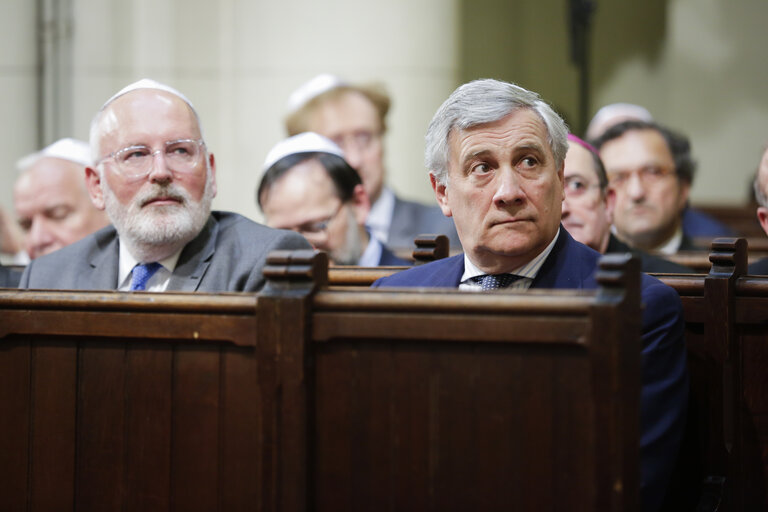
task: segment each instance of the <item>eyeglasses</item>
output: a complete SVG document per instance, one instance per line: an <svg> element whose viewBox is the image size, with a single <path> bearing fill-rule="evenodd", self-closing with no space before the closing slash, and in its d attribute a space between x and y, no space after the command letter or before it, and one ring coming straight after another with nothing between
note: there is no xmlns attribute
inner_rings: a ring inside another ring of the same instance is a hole
<svg viewBox="0 0 768 512"><path fill-rule="evenodd" d="M170 170L179 173L192 173L199 172L198 166L204 145L203 140L184 139L164 142L164 148L155 150L145 145L138 145L130 146L109 154L99 160L96 164L97 165L110 158L114 160L116 170L128 178L140 178L149 174L153 163L155 154L159 153L163 155L166 164Z"/></svg>
<svg viewBox="0 0 768 512"><path fill-rule="evenodd" d="M594 188L600 188L600 184L589 184L585 179L577 175L565 177L564 189L566 197L573 199L580 198L588 191Z"/></svg>
<svg viewBox="0 0 768 512"><path fill-rule="evenodd" d="M609 186L620 189L626 187L633 175L636 175L642 184L646 185L650 185L654 183L660 182L675 173L674 169L669 168L656 165L647 165L635 170L613 171L608 173Z"/></svg>
<svg viewBox="0 0 768 512"><path fill-rule="evenodd" d="M363 130L358 130L351 133L337 136L332 138L332 139L345 153L351 149L358 151L364 151L371 147L373 143L377 140L381 134L377 131Z"/></svg>
<svg viewBox="0 0 768 512"><path fill-rule="evenodd" d="M287 228L295 231L301 234L309 240L311 239L316 240L320 239L327 235L328 226L338 215L345 203L340 203L333 213L324 219L307 222L297 226Z"/></svg>

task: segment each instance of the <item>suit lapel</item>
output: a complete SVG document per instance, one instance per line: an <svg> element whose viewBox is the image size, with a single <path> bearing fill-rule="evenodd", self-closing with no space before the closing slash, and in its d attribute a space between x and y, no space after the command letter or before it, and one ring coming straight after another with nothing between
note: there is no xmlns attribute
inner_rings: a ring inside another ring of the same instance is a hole
<svg viewBox="0 0 768 512"><path fill-rule="evenodd" d="M196 291L211 262L215 249L218 232L218 223L211 214L203 229L198 236L185 246L180 256L175 269L171 276L167 290L172 291Z"/></svg>
<svg viewBox="0 0 768 512"><path fill-rule="evenodd" d="M115 229L110 227L96 234L95 244L89 255L88 261L91 271L90 279L85 276L80 276L84 281L83 289L106 290L116 290L118 286L119 252L118 238Z"/></svg>
<svg viewBox="0 0 768 512"><path fill-rule="evenodd" d="M555 245L539 271L530 288L555 289L572 289L595 288L594 274L597 267L598 253L577 243L561 225L559 234Z"/></svg>

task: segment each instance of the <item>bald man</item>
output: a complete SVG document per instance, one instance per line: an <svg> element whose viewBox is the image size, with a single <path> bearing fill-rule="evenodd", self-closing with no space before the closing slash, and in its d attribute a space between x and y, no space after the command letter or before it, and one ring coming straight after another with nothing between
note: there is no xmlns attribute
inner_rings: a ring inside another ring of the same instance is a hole
<svg viewBox="0 0 768 512"><path fill-rule="evenodd" d="M20 160L18 166L21 171L14 188L14 205L18 222L23 232L23 247L31 259L50 253L75 242L109 224L107 216L92 204L85 185L85 168L90 162L90 149L87 143L73 139L62 139L39 151Z"/></svg>
<svg viewBox="0 0 768 512"><path fill-rule="evenodd" d="M86 168L86 182L91 199L97 208L105 210L113 225L86 237L79 242L31 262L23 274L20 288L138 291L258 291L265 281L262 271L269 251L312 248L298 233L267 228L234 213L211 211L211 202L216 193L215 160L204 141L198 116L190 101L177 90L151 80L142 80L124 88L108 100L96 115L91 125L91 146L94 162Z"/></svg>

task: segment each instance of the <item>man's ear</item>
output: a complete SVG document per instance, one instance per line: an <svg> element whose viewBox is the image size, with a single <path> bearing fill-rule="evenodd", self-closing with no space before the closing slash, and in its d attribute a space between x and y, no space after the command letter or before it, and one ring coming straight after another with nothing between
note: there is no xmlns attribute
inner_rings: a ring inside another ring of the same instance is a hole
<svg viewBox="0 0 768 512"><path fill-rule="evenodd" d="M364 225L369 214L371 206L369 197L362 184L357 184L353 190L353 195L351 199L355 218L358 225Z"/></svg>
<svg viewBox="0 0 768 512"><path fill-rule="evenodd" d="M763 230L768 234L768 208L761 206L757 208L757 217Z"/></svg>
<svg viewBox="0 0 768 512"><path fill-rule="evenodd" d="M444 215L448 217L452 217L452 213L447 199L447 185L440 184L436 177L434 172L430 171L429 175L431 184L434 191L438 203Z"/></svg>
<svg viewBox="0 0 768 512"><path fill-rule="evenodd" d="M215 158L213 153L209 153L208 158L209 167L211 174L211 184L213 197L215 197L217 192L216 179L216 169Z"/></svg>
<svg viewBox="0 0 768 512"><path fill-rule="evenodd" d="M96 169L89 166L85 168L85 176L86 186L92 202L97 209L101 210L105 210L105 205L101 183L101 177Z"/></svg>

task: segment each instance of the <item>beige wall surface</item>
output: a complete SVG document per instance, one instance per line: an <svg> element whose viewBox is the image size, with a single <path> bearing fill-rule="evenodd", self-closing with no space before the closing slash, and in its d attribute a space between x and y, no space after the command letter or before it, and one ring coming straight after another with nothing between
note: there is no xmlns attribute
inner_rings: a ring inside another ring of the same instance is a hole
<svg viewBox="0 0 768 512"><path fill-rule="evenodd" d="M628 102L646 106L658 121L689 136L699 168L692 192L693 204L745 204L751 178L768 137L768 67L766 63L768 4L765 0L742 0L735 2L724 0L612 0L595 2L597 9L592 21L591 60L591 113L607 103ZM567 1L551 2L488 0L465 0L461 5L461 80L490 76L512 81L538 92L564 115L572 127L578 127L578 72L571 62Z"/></svg>
<svg viewBox="0 0 768 512"><path fill-rule="evenodd" d="M568 2L488 0L391 0L387 2L350 0L68 0L55 3L66 22L48 32L49 48L42 86L38 78L35 1L5 0L0 3L3 45L0 49L0 88L3 117L0 206L10 210L15 159L60 136L87 138L89 121L102 102L126 83L149 76L179 88L198 106L208 144L217 157L219 194L214 206L261 218L253 196L264 155L284 135L282 123L286 99L293 89L319 72L332 72L354 82L382 81L393 97L386 148L390 184L403 196L434 202L422 161L424 129L436 108L459 83L473 78L492 77L513 81L537 91L577 127L577 71L569 59ZM690 135L700 168L693 190L693 203L741 204L763 145L768 141L768 67L763 54L768 43L764 22L768 17L768 3L763 0L647 0L596 1L591 52L592 112L605 102L626 101L645 105L662 122Z"/></svg>

